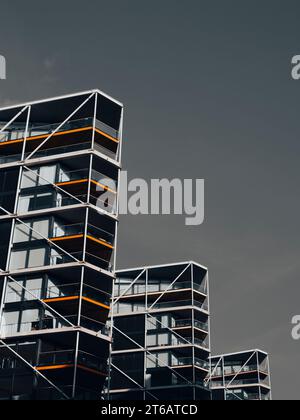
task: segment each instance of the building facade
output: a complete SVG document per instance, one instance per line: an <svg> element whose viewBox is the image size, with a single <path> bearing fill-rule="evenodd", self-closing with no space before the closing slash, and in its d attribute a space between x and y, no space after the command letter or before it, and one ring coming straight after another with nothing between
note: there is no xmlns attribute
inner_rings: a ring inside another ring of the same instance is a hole
<svg viewBox="0 0 300 420"><path fill-rule="evenodd" d="M147 267L117 272L111 316L113 328L113 342L110 371L106 397L112 400L210 400L210 393L206 380L209 372L210 339L209 300L209 282L207 269L199 264L190 262L170 265Z"/></svg>
<svg viewBox="0 0 300 420"><path fill-rule="evenodd" d="M211 357L211 364L210 385L213 400L272 400L269 359L268 354L260 350L251 350L242 352L227 354Z"/></svg>
<svg viewBox="0 0 300 420"><path fill-rule="evenodd" d="M122 140L123 108L122 104L97 90L86 92L0 109L0 229L1 239L0 262L0 399L99 399L106 379L111 336L106 324L108 318L114 278L115 253L118 219L118 194Z"/></svg>

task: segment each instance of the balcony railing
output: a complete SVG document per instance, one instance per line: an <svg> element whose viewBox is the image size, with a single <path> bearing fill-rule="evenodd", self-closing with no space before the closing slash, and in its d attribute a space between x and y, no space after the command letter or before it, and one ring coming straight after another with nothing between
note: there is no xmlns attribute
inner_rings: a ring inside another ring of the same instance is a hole
<svg viewBox="0 0 300 420"><path fill-rule="evenodd" d="M207 302L203 302L188 300L179 300L177 301L167 302L163 302L155 304L152 309L155 310L167 308L175 308L187 306L193 306L197 308L206 312L208 311L208 306Z"/></svg>
<svg viewBox="0 0 300 420"><path fill-rule="evenodd" d="M15 303L25 301L31 301L36 299L48 299L61 298L71 296L80 296L81 290L81 283L74 283L72 284L62 284L50 286L45 290L41 288L30 289L30 293L27 291L23 291L21 287L17 290L10 289L6 294L5 299L5 303ZM110 296L105 292L94 287L84 284L82 288L82 296L90 298L104 304L105 305L110 306ZM14 287L18 287L16 284Z"/></svg>
<svg viewBox="0 0 300 420"><path fill-rule="evenodd" d="M256 364L250 364L252 365L240 366L225 366L224 371L224 375L227 376L247 373L251 372L255 372L259 370L262 374L263 373L267 374L267 369L260 367ZM214 366L212 366L212 370L214 373L213 377L216 377L223 376L223 370L219 367L214 372Z"/></svg>
<svg viewBox="0 0 300 420"><path fill-rule="evenodd" d="M72 144L65 146L61 146L42 149L39 150L34 153L33 158L38 158L67 153L82 150L87 150L91 149L92 143L91 141L87 142L76 142L76 144ZM83 128L92 126L93 120L92 118L86 118L86 119L70 121L60 128L57 132L61 132ZM27 137L44 136L50 135L60 124L54 124L38 127L31 128ZM25 137L24 129L20 130L8 130L0 134L0 143L4 143L13 140L21 140ZM113 151L95 141L94 145L94 149L100 153L116 161L117 152ZM100 129L103 133L107 134L112 137L118 139L118 132L107 125L96 120L96 128ZM21 160L21 151L20 153L3 156L0 156L0 164L4 164ZM32 152L25 152L25 158L27 158Z"/></svg>
<svg viewBox="0 0 300 420"><path fill-rule="evenodd" d="M201 302L189 300L180 300L178 301L166 302L154 304L156 305L151 308L151 311L155 311L173 308L175 309L188 306L192 306L203 311L203 312L208 313L208 304L205 302ZM118 302L115 306L115 314L124 314L136 312L145 312L146 310L145 303L127 302L118 301ZM148 304L149 308L149 310L152 304Z"/></svg>
<svg viewBox="0 0 300 420"><path fill-rule="evenodd" d="M55 365L63 365L74 364L76 360L76 352L73 350L63 350L61 351L57 351L45 352L41 353L39 358L38 367L50 366ZM108 369L108 363L106 359L96 357L96 356L86 352L79 350L77 357L77 362L78 364L103 373L107 373Z"/></svg>
<svg viewBox="0 0 300 420"><path fill-rule="evenodd" d="M128 290L124 296L135 295L139 294L152 293L156 293L160 292L162 293L166 291L173 291L177 290L190 289L193 287L194 289L206 295L207 291L206 290L206 284L201 284L199 285L194 283L193 286L191 282L177 282L170 286L170 284L166 284L161 282L156 284L148 284L147 286L144 284L140 284L136 283ZM116 285L116 296L122 295L127 288L126 285Z"/></svg>
<svg viewBox="0 0 300 420"><path fill-rule="evenodd" d="M30 321L18 323L6 324L2 325L1 330L1 336L10 337L16 334L27 333L41 330L52 329L60 329L63 327L70 327L69 323L63 320L63 318L53 317L47 317L40 320L37 319ZM110 331L106 324L100 322L84 316L81 316L80 325L85 328L91 330L100 334L108 336ZM63 317L76 326L78 322L78 315L72 315Z"/></svg>
<svg viewBox="0 0 300 420"><path fill-rule="evenodd" d="M168 341L164 342L160 342L161 339L160 334L156 334L158 335L148 335L148 347L150 348L163 347L167 347L190 346L195 345L205 349L205 350L209 349L209 340L210 339L206 338L203 340L197 338L187 337L182 337L173 335L169 335ZM153 337L155 337L155 341L153 341Z"/></svg>
<svg viewBox="0 0 300 420"><path fill-rule="evenodd" d="M203 360L198 358L187 357L189 358L178 358L177 360L175 359L171 362L171 366L173 367L188 366L196 366L205 370L208 370L209 372L209 363L207 360Z"/></svg>
<svg viewBox="0 0 300 420"><path fill-rule="evenodd" d="M110 260L102 258L91 253L85 252L85 258L83 258L83 253L81 252L70 253L70 255L60 253L55 250L54 254L50 256L49 265L51 266L70 263L75 262L75 258L81 262L86 262L111 272L113 271L113 266Z"/></svg>
<svg viewBox="0 0 300 420"><path fill-rule="evenodd" d="M69 171L65 171L61 172L56 182L57 183L62 183L82 180L83 179L89 179L90 175L90 173L88 169L78 169L80 170ZM102 173L99 172L93 169L91 172L91 179L99 183L104 187L107 188L112 189L113 184L114 186L113 192L116 192L117 186L117 182L111 178Z"/></svg>
<svg viewBox="0 0 300 420"><path fill-rule="evenodd" d="M181 376L172 375L172 385L188 385L192 383L192 381L190 381ZM206 390L210 389L209 388L209 384L203 380L198 379L193 383Z"/></svg>
<svg viewBox="0 0 300 420"><path fill-rule="evenodd" d="M264 394L253 393L249 394L250 393L242 394L240 393L227 391L226 394L226 400L243 400L252 401L257 400L255 401L261 400L265 401L270 400L270 395L268 394L264 395Z"/></svg>
<svg viewBox="0 0 300 420"><path fill-rule="evenodd" d="M52 238L58 238L71 236L78 235L83 235L85 232L85 227L84 223L80 223L76 224L64 225L55 226L53 230ZM114 242L114 235L106 231L91 224L87 224L87 235L89 235L96 239L103 241L108 244L112 246Z"/></svg>
<svg viewBox="0 0 300 420"><path fill-rule="evenodd" d="M94 120L91 116L90 118L86 118L68 121L58 130L55 132L61 132L79 129L87 127L93 127ZM56 124L51 124L36 126L30 126L26 137L44 136L49 135L55 131L62 123L54 123ZM13 140L19 140L24 139L25 135L25 127L20 129L8 129L0 134L0 143ZM96 128L114 138L118 140L119 132L108 125L96 119Z"/></svg>
<svg viewBox="0 0 300 420"><path fill-rule="evenodd" d="M46 299L58 298L62 297L73 296L79 296L81 289L81 283L75 283L73 284L67 284L51 286L47 288L46 295ZM96 300L105 305L110 306L110 297L107 293L88 285L84 284L82 290L82 296L90 298ZM107 295L107 297L103 299L103 295Z"/></svg>
<svg viewBox="0 0 300 420"><path fill-rule="evenodd" d="M192 319L175 319L172 327L174 328L178 328L193 327L200 329L206 332L208 332L209 326L207 322L203 322L196 320L193 321Z"/></svg>
<svg viewBox="0 0 300 420"><path fill-rule="evenodd" d="M231 387L250 385L264 385L269 386L269 384L268 380L263 379L256 377L258 378L244 379L236 379L232 381L231 380L225 381L225 387ZM213 381L215 380L211 381L211 388L217 388L224 387L224 382L222 381Z"/></svg>
<svg viewBox="0 0 300 420"><path fill-rule="evenodd" d="M176 367L195 366L205 370L209 371L209 362L206 360L198 359L200 358L184 357L177 358L173 356L172 355L170 363L169 361L168 366L176 368ZM152 357L148 355L148 369L165 367L165 363L164 365L156 356L152 355Z"/></svg>
<svg viewBox="0 0 300 420"><path fill-rule="evenodd" d="M28 196L20 196L18 204L18 213L26 213L30 211L42 210L46 209L55 208L59 208L67 206L77 205L81 203L79 202L87 203L88 194L79 195L77 194L72 194L72 197L68 195L63 196L53 197L44 201L40 201L38 196L29 199L28 201ZM116 200L114 203L110 203L106 200L102 199L101 194L98 197L90 193L90 203L102 210L115 216L117 212ZM61 191L60 194L64 194Z"/></svg>

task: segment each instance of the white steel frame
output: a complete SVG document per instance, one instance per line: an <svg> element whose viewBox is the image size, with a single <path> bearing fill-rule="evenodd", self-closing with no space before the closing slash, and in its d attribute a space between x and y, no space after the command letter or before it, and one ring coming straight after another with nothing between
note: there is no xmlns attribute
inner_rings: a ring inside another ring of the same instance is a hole
<svg viewBox="0 0 300 420"><path fill-rule="evenodd" d="M176 263L172 264L151 266L118 271L117 273L124 273L137 272L138 274L129 284L127 288L116 298L113 293L110 319L112 335L114 330L121 334L137 346L145 354L144 363L144 394L149 393L149 389L147 389L145 381L147 368L146 364L147 354L159 361L162 366L166 367L176 375L185 381L187 385L194 385L188 379L179 374L177 370L173 368L157 357L157 354L154 355L155 352L148 350L146 341L147 331L147 323L148 317L156 320L166 329L186 343L187 345L191 345L193 349L193 361L194 359L194 337L191 341L181 336L167 325L159 321L154 317L150 313L152 309L159 301L172 287L177 282L178 282L185 272L190 269L191 271L191 288L193 288L193 266L198 266L206 271L207 293L206 298L208 302L208 337L210 337L210 328L209 315L210 311L209 300L209 281L207 268L191 261L190 262ZM114 308L121 298L125 296L132 287L144 275L146 275L145 284L146 291L145 296L145 311L137 314L145 314L145 347L142 346L114 325L115 314L114 313ZM169 267L173 267L176 266L183 266L183 269L168 286L168 287L159 294L159 296L152 305L148 308L148 294L147 290L148 286L148 271L151 269L156 269ZM117 351L111 351L110 363L108 385L106 392L106 397L110 399L111 368L116 366L112 362L112 356L120 353ZM127 373L118 368L119 373L123 373L128 378L135 382ZM210 354L210 338L209 341L209 348L205 350ZM195 379L195 368L193 365L193 376ZM192 334L194 334L194 325L192 325Z"/></svg>
<svg viewBox="0 0 300 420"><path fill-rule="evenodd" d="M248 365L253 358L255 358L257 366L257 383L249 384L248 387L254 387L259 389L259 398L262 399L261 385L260 376L260 369L259 354L264 355L266 359L267 371L266 373L269 385L263 385L269 389L270 400L272 397L272 391L271 386L269 357L267 353L257 349L247 351L231 353L222 355L214 356L211 357L210 360L214 359L217 362L213 369L211 365L210 374L206 381L209 383L211 382L218 367L220 367L222 372L222 386L218 387L218 389L222 389L224 393L224 399L227 400L227 392L232 394L239 400L243 399L236 393L235 388L232 388L232 384L238 376L242 373L244 368ZM240 368L234 375L229 382L226 381L225 368L225 359L230 356L240 356L245 354L250 355Z"/></svg>
<svg viewBox="0 0 300 420"><path fill-rule="evenodd" d="M115 165L118 169L118 182L120 182L120 165L123 131L123 104L97 89L93 90L36 101L11 107L5 107L0 109L0 113L7 110L16 110L16 114L8 122L4 124L0 130L0 134L4 132L10 125L12 125L21 114L27 112L22 149L20 160L6 164L0 165L0 169L8 167L19 167L17 188L14 205L14 214L0 206L0 208L6 215L0 219L10 219L12 220L6 267L5 271L1 269L1 273L3 273L3 287L1 299L0 314L0 325L2 325L3 311L5 303L5 298L8 279L15 283L42 304L48 310L66 322L72 328L76 326L33 293L17 280L10 275L9 266L13 241L14 230L17 222L22 224L45 240L63 253L71 257L74 262L82 264L81 271L81 281L80 296L82 296L83 291L84 270L86 246L86 234L84 238L83 261L80 261L54 242L37 231L20 219L18 212L18 205L21 188L22 175L24 170L32 173L45 181L51 185L56 189L76 200L79 204L86 207L85 230L86 232L89 210L90 206L94 208L89 202L90 190L90 183L88 183L88 189L87 202L85 203L67 191L44 178L30 169L28 164L32 165L36 162L37 165L42 166L45 159L34 159L37 152L90 100L94 100L92 143L91 148L83 152L90 154L89 174L91 179L92 164L93 154L105 159ZM87 96L68 116L68 117L51 132L26 158L26 143L29 131L30 118L32 107L36 105L69 98ZM99 96L103 96L121 107L121 117L119 131L119 143L116 160L115 161L94 150L97 107ZM13 349L12 345L8 345L0 331L0 343L8 349L26 365L31 368L34 372L47 381L51 387L55 388L64 398L70 399L64 392ZM79 348L79 337L80 333L78 329L76 338L75 359L75 365L72 389L72 398L75 398L77 372L76 365ZM116 222L115 239L115 244L117 241L117 217L102 210L97 208L98 213L109 217ZM81 313L81 298L78 313L78 325L80 325ZM77 156L79 152L73 151L69 156ZM116 251L114 254L113 267L115 267L116 259ZM65 153L59 153L60 158L64 158ZM56 156L51 156L50 160L54 160ZM63 210L64 206L58 209Z"/></svg>

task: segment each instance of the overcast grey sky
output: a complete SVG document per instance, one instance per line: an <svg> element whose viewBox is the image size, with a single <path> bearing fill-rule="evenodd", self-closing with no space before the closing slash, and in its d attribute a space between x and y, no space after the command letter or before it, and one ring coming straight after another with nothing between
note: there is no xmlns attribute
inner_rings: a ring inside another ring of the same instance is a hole
<svg viewBox="0 0 300 420"><path fill-rule="evenodd" d="M300 262L299 134L300 82L291 80L291 57L300 53L299 0L164 0L56 1L52 2L1 0L0 53L6 56L8 79L0 82L0 105L57 95L97 87L122 101L126 105L123 165L130 177L157 178L206 178L206 221L201 227L185 227L182 217L121 217L118 259L119 268L192 259L209 267L211 284L212 334L213 353L218 353L251 348L262 348L270 353L274 396L278 399L300 399L300 342L291 341L291 316L300 313Z"/></svg>

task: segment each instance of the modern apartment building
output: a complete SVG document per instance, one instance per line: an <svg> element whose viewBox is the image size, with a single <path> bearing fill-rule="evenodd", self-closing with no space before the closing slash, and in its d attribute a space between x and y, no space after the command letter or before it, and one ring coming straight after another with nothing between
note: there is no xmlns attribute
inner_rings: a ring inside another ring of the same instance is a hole
<svg viewBox="0 0 300 420"><path fill-rule="evenodd" d="M212 400L268 400L272 399L271 388L269 360L268 354L260 350L251 350L238 353L234 353L211 357L211 364L210 385L212 392Z"/></svg>
<svg viewBox="0 0 300 420"><path fill-rule="evenodd" d="M0 399L99 399L107 374L107 364L111 340L106 324L109 313L114 278L115 252L118 218L118 193L122 140L123 106L117 101L97 90L86 92L0 109L0 232L1 236L0 265L0 326Z"/></svg>
<svg viewBox="0 0 300 420"><path fill-rule="evenodd" d="M106 397L113 400L210 400L210 391L205 380L209 374L210 336L209 303L209 287L208 272L206 268L193 262L147 267L117 272L111 316L113 327L113 342L110 375Z"/></svg>

